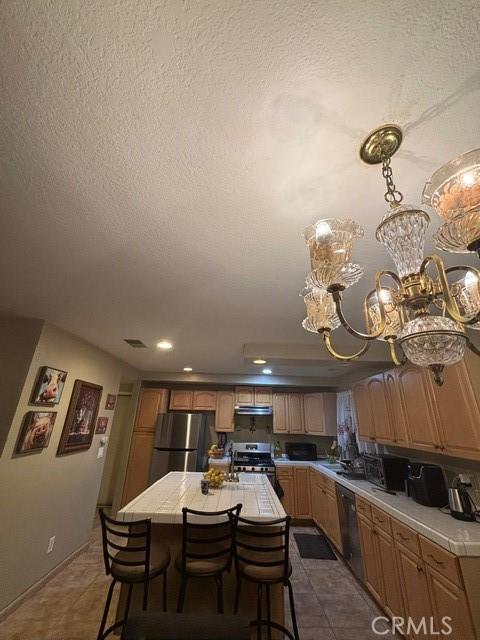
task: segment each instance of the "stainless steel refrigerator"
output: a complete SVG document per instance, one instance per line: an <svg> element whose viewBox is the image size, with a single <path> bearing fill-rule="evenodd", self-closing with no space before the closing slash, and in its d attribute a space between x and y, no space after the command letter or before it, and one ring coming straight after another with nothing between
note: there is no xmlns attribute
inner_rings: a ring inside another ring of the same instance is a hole
<svg viewBox="0 0 480 640"><path fill-rule="evenodd" d="M168 413L160 416L156 426L154 445L150 470L150 485L171 471L203 471L208 460L207 451L207 435L206 416L202 414L176 413Z"/></svg>

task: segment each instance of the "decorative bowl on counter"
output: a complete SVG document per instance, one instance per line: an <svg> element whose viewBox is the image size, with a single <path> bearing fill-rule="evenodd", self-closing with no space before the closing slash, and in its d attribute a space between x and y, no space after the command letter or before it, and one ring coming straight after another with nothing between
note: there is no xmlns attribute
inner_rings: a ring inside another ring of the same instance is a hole
<svg viewBox="0 0 480 640"><path fill-rule="evenodd" d="M222 448L218 448L216 449L210 449L208 452L208 456L212 458L223 458L226 451Z"/></svg>

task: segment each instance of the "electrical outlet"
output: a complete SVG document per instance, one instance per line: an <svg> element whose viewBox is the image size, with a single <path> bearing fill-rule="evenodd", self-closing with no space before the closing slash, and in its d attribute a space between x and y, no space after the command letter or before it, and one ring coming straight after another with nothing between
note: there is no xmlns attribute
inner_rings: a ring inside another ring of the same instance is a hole
<svg viewBox="0 0 480 640"><path fill-rule="evenodd" d="M51 553L53 550L55 542L55 536L52 536L49 540L49 541L47 549L47 554Z"/></svg>

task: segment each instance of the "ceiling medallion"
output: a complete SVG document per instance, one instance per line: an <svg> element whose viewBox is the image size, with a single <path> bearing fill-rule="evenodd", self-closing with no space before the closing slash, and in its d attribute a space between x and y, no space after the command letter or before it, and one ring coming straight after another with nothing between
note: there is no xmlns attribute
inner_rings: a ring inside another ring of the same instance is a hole
<svg viewBox="0 0 480 640"><path fill-rule="evenodd" d="M397 125L387 124L371 132L361 146L360 157L367 164L381 164L386 186L385 199L390 206L376 230L376 239L385 247L395 263L396 271L380 270L375 274L375 288L364 299L365 332L357 331L347 322L342 309L342 296L345 289L356 284L363 274L363 267L351 262L354 240L363 236L363 228L354 221L335 218L320 219L305 230L304 237L309 250L311 270L306 279L306 287L301 293L306 304L307 316L301 325L307 330L322 334L327 350L336 360L347 361L361 357L374 339L387 342L395 366L408 361L431 370L437 384L442 385L444 368L463 359L466 346L480 357L480 351L467 336L466 329L480 330L480 271L473 267L460 265L447 268L438 255L424 256L424 242L430 219L429 214L419 206L402 204L403 196L393 182L391 159L402 143L402 131ZM421 203L432 207L444 221L434 237L438 249L453 253L480 253L480 148L464 154L437 170L426 183ZM331 334L340 326L364 343L356 353L346 355L338 353L333 345ZM450 274L456 279L452 283L449 279Z"/></svg>

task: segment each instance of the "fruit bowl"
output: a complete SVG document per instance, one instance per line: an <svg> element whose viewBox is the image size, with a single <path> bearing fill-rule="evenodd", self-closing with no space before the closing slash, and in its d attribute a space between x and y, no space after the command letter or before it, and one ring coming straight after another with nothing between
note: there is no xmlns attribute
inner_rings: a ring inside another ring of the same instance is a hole
<svg viewBox="0 0 480 640"><path fill-rule="evenodd" d="M224 449L222 448L218 448L216 449L210 449L208 452L209 457L216 458L223 458L224 456Z"/></svg>
<svg viewBox="0 0 480 640"><path fill-rule="evenodd" d="M208 471L203 474L204 479L209 481L211 488L219 488L223 485L224 481L225 475L223 471L216 470L211 467Z"/></svg>

